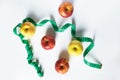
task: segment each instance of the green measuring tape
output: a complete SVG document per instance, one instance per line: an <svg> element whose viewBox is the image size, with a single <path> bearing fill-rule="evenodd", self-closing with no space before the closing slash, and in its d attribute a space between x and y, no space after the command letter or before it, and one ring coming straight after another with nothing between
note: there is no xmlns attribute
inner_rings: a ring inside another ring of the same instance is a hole
<svg viewBox="0 0 120 80"><path fill-rule="evenodd" d="M91 38L87 37L77 37L76 34L76 29L75 25L68 23L67 23L61 27L59 29L55 21L53 20L43 20L37 24L35 21L30 18L27 18L23 20L23 22L18 24L13 30L14 34L15 34L20 37L20 38L22 42L22 43L26 45L25 47L28 55L27 59L29 64L31 64L33 67L34 65L34 67L37 71L38 74L41 78L44 74L44 73L41 66L40 67L36 58L36 60L35 62L34 60L35 58L33 58L33 54L31 46L29 40L25 40L23 35L20 33L19 34L18 28L20 28L23 23L27 22L31 22L35 27L40 26L42 26L48 23L48 22L52 25L53 29L57 32L65 32L63 31L67 30L67 28L71 27L71 34L74 39L76 39L81 42L89 42L90 43L88 47L87 45L87 48L84 50L83 55L84 63L89 66L94 68L101 69L102 65L101 63L97 63L89 62L86 58L87 54L91 51L94 46L94 42Z"/></svg>

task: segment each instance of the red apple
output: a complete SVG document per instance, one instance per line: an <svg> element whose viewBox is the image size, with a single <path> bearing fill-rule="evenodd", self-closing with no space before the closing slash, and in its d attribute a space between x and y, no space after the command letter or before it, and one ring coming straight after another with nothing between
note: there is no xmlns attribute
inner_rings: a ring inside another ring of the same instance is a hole
<svg viewBox="0 0 120 80"><path fill-rule="evenodd" d="M68 61L64 58L60 58L57 62L56 60L55 66L55 70L59 73L62 74L65 74L67 71L68 73L69 65Z"/></svg>
<svg viewBox="0 0 120 80"><path fill-rule="evenodd" d="M55 44L55 40L52 36L48 35L45 35L41 40L41 44L44 49L49 50L53 48L54 48Z"/></svg>
<svg viewBox="0 0 120 80"><path fill-rule="evenodd" d="M63 2L60 6L58 10L59 13L62 17L67 18L71 16L73 12L73 5L69 2Z"/></svg>

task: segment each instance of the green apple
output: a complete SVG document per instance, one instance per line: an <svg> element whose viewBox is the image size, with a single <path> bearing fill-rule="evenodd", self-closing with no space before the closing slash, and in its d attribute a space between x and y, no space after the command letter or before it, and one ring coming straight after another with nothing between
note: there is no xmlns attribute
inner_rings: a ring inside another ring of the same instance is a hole
<svg viewBox="0 0 120 80"><path fill-rule="evenodd" d="M28 38L32 37L35 33L35 26L30 22L25 22L25 24L24 22L20 28L20 33L24 36Z"/></svg>
<svg viewBox="0 0 120 80"><path fill-rule="evenodd" d="M68 53L71 55L75 56L79 56L83 51L83 47L81 42L77 40L73 40L69 43L68 48Z"/></svg>

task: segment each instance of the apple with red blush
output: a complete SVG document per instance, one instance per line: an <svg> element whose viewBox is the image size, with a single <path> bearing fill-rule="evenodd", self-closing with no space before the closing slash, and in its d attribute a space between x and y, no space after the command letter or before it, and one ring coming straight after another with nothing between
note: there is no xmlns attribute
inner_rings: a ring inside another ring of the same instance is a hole
<svg viewBox="0 0 120 80"><path fill-rule="evenodd" d="M41 44L44 49L47 50L53 49L55 45L55 41L54 37L53 37L49 35L47 35L43 36L43 38L41 40Z"/></svg>
<svg viewBox="0 0 120 80"><path fill-rule="evenodd" d="M67 18L71 16L73 12L74 9L72 4L70 3L72 2L64 2L59 6L58 11L59 13L63 18Z"/></svg>
<svg viewBox="0 0 120 80"><path fill-rule="evenodd" d="M61 58L57 60L55 64L55 69L58 73L63 74L67 73L69 68L69 64L67 59L63 58Z"/></svg>

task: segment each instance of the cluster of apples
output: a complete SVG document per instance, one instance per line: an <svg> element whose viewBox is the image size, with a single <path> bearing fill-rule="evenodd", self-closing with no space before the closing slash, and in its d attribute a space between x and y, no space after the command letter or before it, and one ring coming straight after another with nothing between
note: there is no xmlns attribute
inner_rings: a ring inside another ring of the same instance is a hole
<svg viewBox="0 0 120 80"><path fill-rule="evenodd" d="M35 33L35 25L34 25L30 22L25 22L21 25L20 32L20 33L24 36L28 38L31 38ZM41 40L41 44L44 49L48 50L52 49L55 45L55 40L52 36L48 35L45 35Z"/></svg>
<svg viewBox="0 0 120 80"><path fill-rule="evenodd" d="M68 53L73 56L78 56L82 53L83 49L82 43L80 41L76 40L73 40L69 43L68 48ZM28 38L31 38L35 33L35 25L30 22L25 22L21 25L20 32L20 33L24 36ZM63 2L60 6L59 8L59 12L62 17L66 18L72 15L73 11L73 7L71 3L69 2ZM55 64L55 70L59 73L64 74L68 71L69 67L69 65L68 61L64 58L61 58L57 60ZM45 35L41 40L41 44L42 46L45 50L49 50L53 49L55 45L55 41L54 37L53 37L49 35Z"/></svg>
<svg viewBox="0 0 120 80"><path fill-rule="evenodd" d="M77 40L73 40L69 43L68 47L67 52L68 50L69 55L74 56L78 56L82 53L83 49L82 43ZM67 72L68 72L69 67L69 63L67 59L63 58L62 58L58 59L58 60L55 65L55 68L58 73L65 74Z"/></svg>
<svg viewBox="0 0 120 80"><path fill-rule="evenodd" d="M82 53L83 49L82 43L77 40L73 40L69 43L68 48L68 53L73 56L78 56ZM35 26L30 22L26 22L22 24L20 29L20 33L24 36L28 38L31 38L35 33ZM55 69L58 73L65 74L68 70L69 69L69 65L68 61L64 58L61 58L57 60L55 64ZM55 40L54 37L53 37L49 35L47 35L43 36L43 38L41 39L41 43L42 47L46 50L50 50L54 48L55 44Z"/></svg>
<svg viewBox="0 0 120 80"><path fill-rule="evenodd" d="M68 53L73 56L77 56L81 54L83 50L83 47L81 43L77 40L73 40L69 43L68 48ZM73 12L74 9L72 4L69 2L64 2L59 6L58 10L59 14L64 18L67 18L71 16ZM68 73L69 65L69 61L68 63L67 59L63 58L61 58L57 60L55 66L55 68L58 73L65 74L67 71Z"/></svg>

